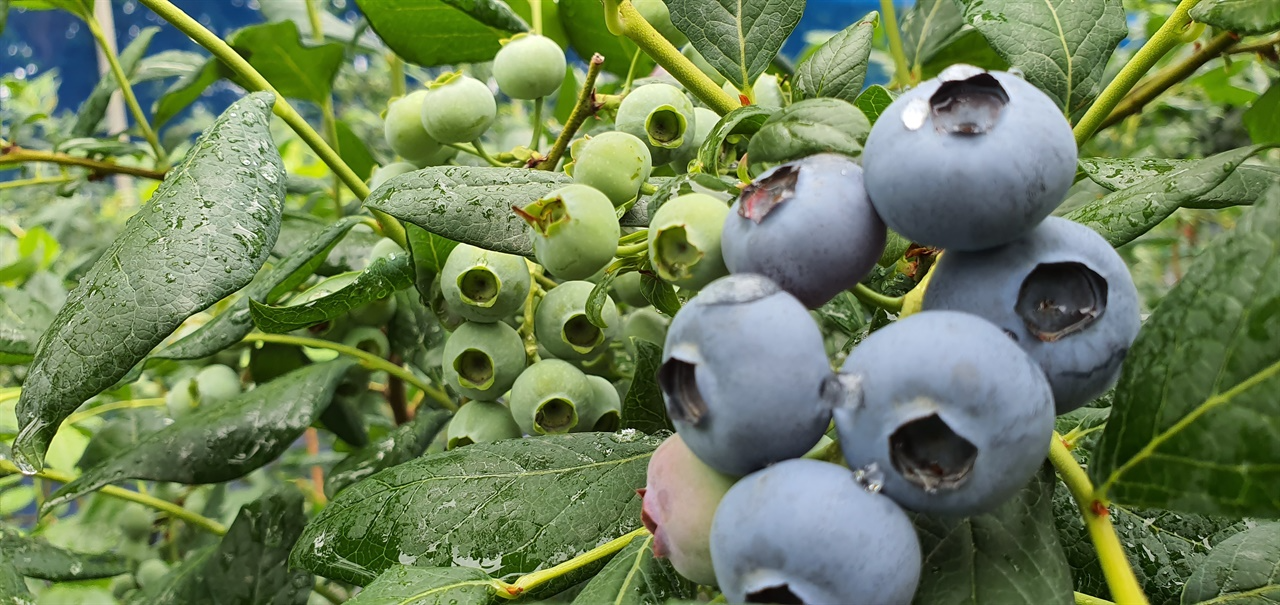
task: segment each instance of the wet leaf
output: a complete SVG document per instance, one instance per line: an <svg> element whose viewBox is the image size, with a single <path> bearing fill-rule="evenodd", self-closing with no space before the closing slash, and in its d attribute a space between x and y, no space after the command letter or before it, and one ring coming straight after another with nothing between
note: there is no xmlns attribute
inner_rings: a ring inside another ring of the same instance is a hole
<svg viewBox="0 0 1280 605"><path fill-rule="evenodd" d="M740 90L748 88L769 66L799 21L804 11L805 2L794 0L668 0L673 25L688 37L691 44L712 66Z"/></svg>
<svg viewBox="0 0 1280 605"><path fill-rule="evenodd" d="M270 333L284 333L318 324L344 315L371 302L388 298L397 291L414 285L414 277L408 254L401 253L389 258L378 258L342 288L322 297L300 304L277 306L268 305L249 299L249 306L254 325L260 330Z"/></svg>
<svg viewBox="0 0 1280 605"><path fill-rule="evenodd" d="M452 417L449 412L438 410L419 410L413 420L397 428L378 441L352 453L335 465L326 478L325 493L331 499L345 488L381 470L403 464L421 456Z"/></svg>
<svg viewBox="0 0 1280 605"><path fill-rule="evenodd" d="M873 12L833 36L797 68L794 87L799 94L795 100L820 97L830 97L854 103L859 96L866 73L875 30L879 22L879 13Z"/></svg>
<svg viewBox="0 0 1280 605"><path fill-rule="evenodd" d="M1252 205L1266 194L1273 184L1280 181L1280 169L1263 165L1241 164L1216 187L1194 199L1183 202L1181 208L1216 209L1241 205ZM1136 185L1149 178L1167 175L1194 165L1198 160L1144 158L1083 158L1079 160L1079 167L1096 183L1112 191L1122 190Z"/></svg>
<svg viewBox="0 0 1280 605"><path fill-rule="evenodd" d="M1182 594L1182 603L1199 603L1203 602L1251 604L1273 603L1280 599L1280 523L1267 522L1229 538L1217 546L1205 559L1200 568L1191 575Z"/></svg>
<svg viewBox="0 0 1280 605"><path fill-rule="evenodd" d="M59 582L107 578L126 573L130 570L130 563L125 557L111 553L99 554L82 554L56 547L39 538L25 536L15 530L0 526L0 558L6 559L19 575L48 581ZM0 588L0 597L4 592Z"/></svg>
<svg viewBox="0 0 1280 605"><path fill-rule="evenodd" d="M494 605L505 602L495 591L495 580L482 570L471 567L422 567L395 565L381 574L348 603L352 605L403 605L411 603L415 605Z"/></svg>
<svg viewBox="0 0 1280 605"><path fill-rule="evenodd" d="M665 401L657 380L657 374L662 362L662 346L633 336L632 342L635 347L635 373L622 403L621 426L641 431L651 435L675 430L666 412Z"/></svg>

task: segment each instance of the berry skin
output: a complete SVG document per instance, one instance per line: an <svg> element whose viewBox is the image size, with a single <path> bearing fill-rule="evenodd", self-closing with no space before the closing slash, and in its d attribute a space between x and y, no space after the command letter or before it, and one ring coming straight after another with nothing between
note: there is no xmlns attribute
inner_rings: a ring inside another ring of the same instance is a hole
<svg viewBox="0 0 1280 605"><path fill-rule="evenodd" d="M428 134L421 120L421 114L424 101L428 94L428 90L418 90L391 102L387 109L384 120L384 135L390 148L410 163L417 166L430 165L442 152L443 146Z"/></svg>
<svg viewBox="0 0 1280 605"><path fill-rule="evenodd" d="M1088 227L1063 218L1049 217L1025 237L1003 247L979 252L946 252L930 272L930 284L924 295L923 309L947 309L977 314L1004 329L1042 368L1053 390L1058 415L1079 408L1101 395L1116 382L1124 359L1140 327L1139 297L1125 262L1103 238Z"/></svg>
<svg viewBox="0 0 1280 605"><path fill-rule="evenodd" d="M721 251L720 237L729 209L724 202L708 194L692 193L676 197L663 204L652 216L648 232L649 257L655 271L660 278L682 288L697 290L728 273Z"/></svg>
<svg viewBox="0 0 1280 605"><path fill-rule="evenodd" d="M968 65L955 65L897 98L877 120L868 137L862 157L867 192L886 225L916 243L957 250L980 250L1012 242L1032 229L1061 203L1075 176L1077 151L1071 127L1050 97L1018 77L1004 72L986 72Z"/></svg>
<svg viewBox="0 0 1280 605"><path fill-rule="evenodd" d="M387 181L396 176L415 171L419 168L413 164L408 162L394 162L375 169L370 179L369 184L370 190L376 189Z"/></svg>
<svg viewBox="0 0 1280 605"><path fill-rule="evenodd" d="M518 34L499 50L493 61L493 74L499 88L502 92L515 99L536 99L554 94L560 87L565 76L566 60L564 51L551 39L540 35Z"/></svg>
<svg viewBox="0 0 1280 605"><path fill-rule="evenodd" d="M521 430L513 418L509 409L501 403L490 401L471 401L461 406L450 422L446 432L446 449L450 450L477 443L485 443L521 437Z"/></svg>
<svg viewBox="0 0 1280 605"><path fill-rule="evenodd" d="M649 147L653 165L666 164L688 148L693 148L693 135L696 131L696 118L692 102L680 89L668 84L656 83L637 87L625 96L619 105L615 125L617 130L628 133L645 142Z"/></svg>
<svg viewBox="0 0 1280 605"><path fill-rule="evenodd" d="M804 459L784 461L739 480L722 498L713 520L710 543L716 578L728 603L864 603L880 605L907 605L913 600L921 570L922 555L917 535L907 515L887 497L867 491L848 469L829 463Z"/></svg>
<svg viewBox="0 0 1280 605"><path fill-rule="evenodd" d="M783 107L785 103L779 79L775 74L761 74L752 86L755 99L753 104L761 107L778 109ZM726 82L721 85L725 93L736 100L742 93L732 83Z"/></svg>
<svg viewBox="0 0 1280 605"><path fill-rule="evenodd" d="M688 164L697 157L700 148L720 120L720 116L712 110L697 106L694 111L695 115L695 127L690 146L681 148L681 152L670 164L679 172L686 172Z"/></svg>
<svg viewBox="0 0 1280 605"><path fill-rule="evenodd" d="M137 585L141 588L145 589L152 585L157 584L168 574L169 570L168 566L162 561L158 559L148 559L140 563L135 575Z"/></svg>
<svg viewBox="0 0 1280 605"><path fill-rule="evenodd" d="M504 322L486 323L467 322L459 326L448 338L444 346L442 362L445 381L456 390L470 398L491 401L496 399L509 389L526 366L526 355L523 342L516 330Z"/></svg>
<svg viewBox="0 0 1280 605"><path fill-rule="evenodd" d="M621 401L617 389L605 378L593 375L586 375L592 389L592 396L578 408L579 420L574 432L615 432L620 428L621 420Z"/></svg>
<svg viewBox="0 0 1280 605"><path fill-rule="evenodd" d="M592 397L592 387L585 374L576 367L566 361L554 359L543 359L527 368L515 381L510 393L510 408L514 418L524 432L531 435L567 433L578 425L579 419L577 409Z"/></svg>
<svg viewBox="0 0 1280 605"><path fill-rule="evenodd" d="M600 355L607 347L622 326L616 307L611 300L606 300L601 315L607 327L602 329L590 323L586 314L586 305L594 285L586 281L569 281L549 290L538 305L534 317L535 334L539 343L554 357L571 361L583 361Z"/></svg>
<svg viewBox="0 0 1280 605"><path fill-rule="evenodd" d="M531 279L526 261L522 257L486 250L466 244L459 244L449 253L439 278L442 298L449 311L469 321L487 323L500 321L522 309L531 286Z"/></svg>
<svg viewBox="0 0 1280 605"><path fill-rule="evenodd" d="M371 265L374 261L381 259L390 260L406 253L401 247L392 240L388 238L381 238L370 250L368 257L368 261Z"/></svg>
<svg viewBox="0 0 1280 605"><path fill-rule="evenodd" d="M820 330L804 305L766 278L755 274L736 274L714 281L676 313L667 334L658 378L669 416L685 443L708 465L725 474L742 476L779 461L804 455L821 438L830 421L830 405L842 394L829 366Z"/></svg>
<svg viewBox="0 0 1280 605"><path fill-rule="evenodd" d="M440 77L431 85L429 93L421 103L421 121L427 133L434 139L446 144L471 142L480 138L489 128L496 117L496 101L492 93L484 83L474 78L453 72Z"/></svg>
<svg viewBox="0 0 1280 605"><path fill-rule="evenodd" d="M591 187L574 183L556 190L542 198L515 210L532 228L533 245L537 261L558 278L572 280L586 279L604 267L613 259L621 232L613 205L605 194Z"/></svg>
<svg viewBox="0 0 1280 605"><path fill-rule="evenodd" d="M669 9L663 0L633 0L633 5L646 21L674 46L679 47L687 43L688 39L672 22Z"/></svg>
<svg viewBox="0 0 1280 605"><path fill-rule="evenodd" d="M869 274L882 254L887 230L864 193L861 168L846 157L834 154L819 154L773 168L763 174L742 192L726 217L720 243L725 263L731 273L758 273L769 277L812 309L822 306L841 292L854 286Z"/></svg>
<svg viewBox="0 0 1280 605"><path fill-rule="evenodd" d="M342 344L370 353L381 358L386 358L390 352L390 346L387 336L380 329L370 326L361 326L353 329L344 336Z"/></svg>
<svg viewBox="0 0 1280 605"><path fill-rule="evenodd" d="M624 132L610 131L590 138L574 157L573 177L574 182L593 187L606 195L615 207L621 206L637 197L640 188L649 177L652 167L650 152L644 141Z"/></svg>
<svg viewBox="0 0 1280 605"><path fill-rule="evenodd" d="M1018 493L1043 463L1053 433L1054 411L1050 388L1037 364L996 326L974 315L952 311L923 311L893 323L873 333L852 351L840 372L847 399L833 411L845 458L850 468L866 468L873 463L884 477L883 492L905 508L929 514L968 516L988 512ZM908 363L911 355L926 355L927 364Z"/></svg>
<svg viewBox="0 0 1280 605"><path fill-rule="evenodd" d="M681 575L701 585L716 585L716 578L712 563L710 539L712 525L716 510L725 494L734 484L735 478L716 471L700 461L684 443L679 435L675 434L666 439L654 452L648 464L646 486L642 492L642 521L654 537L653 549L656 557L666 557Z"/></svg>
<svg viewBox="0 0 1280 605"><path fill-rule="evenodd" d="M629 313L624 320L623 326L622 339L629 351L633 347L631 338L648 341L661 346L664 342L670 323L669 319L651 307L643 307Z"/></svg>
<svg viewBox="0 0 1280 605"><path fill-rule="evenodd" d="M196 375L194 379L198 387L200 404L205 405L217 404L235 397L241 393L241 381L238 373L230 367L219 364L214 364L201 369Z"/></svg>

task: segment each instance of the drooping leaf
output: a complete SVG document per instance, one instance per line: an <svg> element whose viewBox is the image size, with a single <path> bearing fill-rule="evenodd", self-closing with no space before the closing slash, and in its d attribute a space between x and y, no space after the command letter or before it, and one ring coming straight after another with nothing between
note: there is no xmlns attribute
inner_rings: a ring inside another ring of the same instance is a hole
<svg viewBox="0 0 1280 605"><path fill-rule="evenodd" d="M503 2L496 0L358 0L357 4L378 36L399 56L412 63L427 67L459 63L484 62L492 59L500 48L500 40L528 30L528 26Z"/></svg>
<svg viewBox="0 0 1280 605"><path fill-rule="evenodd" d="M883 111L892 103L895 97L889 90L880 85L872 85L858 95L853 104L859 108L870 123L874 124Z"/></svg>
<svg viewBox="0 0 1280 605"><path fill-rule="evenodd" d="M355 275L349 284L327 295L301 304L278 306L268 305L249 299L249 305L254 325L260 330L270 333L284 333L318 324L336 318L371 302L389 297L399 290L414 285L414 274L407 254L400 254L389 258L378 258L364 270Z"/></svg>
<svg viewBox="0 0 1280 605"><path fill-rule="evenodd" d="M391 567L382 573L353 599L347 602L351 605L496 605L507 601L497 595L497 582L483 570L472 567L421 567L399 564Z"/></svg>
<svg viewBox="0 0 1280 605"><path fill-rule="evenodd" d="M219 404L200 407L161 430L146 436L134 447L107 460L58 490L42 506L47 511L111 483L127 479L140 479L195 484L219 483L242 477L270 462L286 450L315 420L326 405L351 362L343 358L333 361L304 367Z"/></svg>
<svg viewBox="0 0 1280 605"><path fill-rule="evenodd" d="M1280 86L1272 85L1263 95L1256 99L1242 117L1243 121L1252 141L1257 144L1280 144ZM1280 11L1280 3L1277 3L1277 11Z"/></svg>
<svg viewBox="0 0 1280 605"><path fill-rule="evenodd" d="M1107 61L1118 44L1128 33L1125 10L1120 0L1079 1L1075 0L1045 0L1037 3L1020 0L961 0L966 21L980 32L995 50L1013 66L1022 70L1028 82L1045 92L1069 115L1086 107L1092 100L1099 86Z"/></svg>
<svg viewBox="0 0 1280 605"><path fill-rule="evenodd" d="M961 36L961 31L965 24L962 7L958 0L918 0L907 11L902 14L900 27L904 51L908 64L914 69L918 69L938 55L941 50Z"/></svg>
<svg viewBox="0 0 1280 605"><path fill-rule="evenodd" d="M202 95L204 91L222 76L219 68L220 62L216 59L210 58L199 68L178 79L161 95L157 98L152 107L153 125L157 129L190 105Z"/></svg>
<svg viewBox="0 0 1280 605"><path fill-rule="evenodd" d="M801 0L670 0L668 4L673 24L688 37L691 44L712 66L740 90L746 89L767 69L804 13L805 2Z"/></svg>
<svg viewBox="0 0 1280 605"><path fill-rule="evenodd" d="M48 581L59 582L107 578L129 572L130 562L124 557L113 553L95 554L85 554L69 551L52 545L42 539L25 536L15 530L0 526L0 552L20 575Z"/></svg>
<svg viewBox="0 0 1280 605"><path fill-rule="evenodd" d="M919 604L1054 603L1073 604L1070 569L1053 524L1053 495L1057 480L1051 467L1046 464L1019 494L990 513L963 519L915 515L914 519L924 555L923 573L913 601Z"/></svg>
<svg viewBox="0 0 1280 605"><path fill-rule="evenodd" d="M672 285L660 279L648 272L643 272L641 278L641 295L657 310L673 318L682 305Z"/></svg>
<svg viewBox="0 0 1280 605"><path fill-rule="evenodd" d="M1190 14L1195 21L1243 35L1268 33L1280 29L1280 0L1205 0L1192 7Z"/></svg>
<svg viewBox="0 0 1280 605"><path fill-rule="evenodd" d="M1185 275L1146 321L1126 359L1107 426L1093 454L1089 470L1100 494L1118 503L1211 515L1272 517L1280 514L1280 433L1273 429L1280 421L1280 400L1274 396L1280 386L1280 303L1280 190L1277 186L1236 225L1200 253Z"/></svg>
<svg viewBox="0 0 1280 605"><path fill-rule="evenodd" d="M569 41L571 48L583 59L589 58L594 54L599 54L605 58L602 69L624 78L630 69L631 61L639 50L637 46L628 39L611 34L605 25L603 5L596 0L560 0L558 3L560 23ZM636 67L636 74L650 73L655 63L645 53L640 53Z"/></svg>
<svg viewBox="0 0 1280 605"><path fill-rule="evenodd" d="M406 223L405 227L417 290L424 299L430 296L430 285L443 267L448 256L457 245L455 241L439 236L411 223Z"/></svg>
<svg viewBox="0 0 1280 605"><path fill-rule="evenodd" d="M621 426L651 434L675 430L666 412L665 402L657 380L657 374L662 362L662 346L633 336L632 342L635 347L635 369L633 378L622 403Z"/></svg>
<svg viewBox="0 0 1280 605"><path fill-rule="evenodd" d="M589 582L573 601L574 605L591 605L601 603L611 603L615 605L664 605L670 598L692 598L696 596L696 585L678 574L667 560L655 557L653 551L653 535L647 533L631 540L629 544L612 557L609 563Z"/></svg>
<svg viewBox="0 0 1280 605"><path fill-rule="evenodd" d="M532 242L527 224L512 211L512 205L522 206L572 181L562 173L514 168L447 166L429 168L395 177L372 192L365 202L366 207L376 209L447 239L505 253L533 257Z"/></svg>
<svg viewBox="0 0 1280 605"><path fill-rule="evenodd" d="M1159 176L1142 180L1138 184L1115 192L1068 213L1066 218L1085 224L1101 234L1112 246L1119 246L1129 242L1153 228L1188 201L1198 200L1222 184L1240 164L1266 147L1254 146L1227 151L1186 165Z"/></svg>
<svg viewBox="0 0 1280 605"><path fill-rule="evenodd" d="M232 104L208 129L181 164L172 169L149 202L129 220L121 234L77 286L38 345L18 407L18 417L23 428L14 444L15 462L27 469L41 468L45 450L62 420L84 401L116 382L187 318L246 285L266 260L278 234L285 173L268 128L274 97L268 93L254 93Z"/></svg>
<svg viewBox="0 0 1280 605"><path fill-rule="evenodd" d="M835 35L799 66L796 71L794 89L798 94L796 101L805 98L830 97L853 103L859 96L866 73L874 34L879 22L879 13L872 12Z"/></svg>
<svg viewBox="0 0 1280 605"><path fill-rule="evenodd" d="M795 103L770 116L751 140L747 149L752 167L786 162L819 153L832 152L854 157L861 156L862 146L870 129L871 124L857 107L843 100L832 98L814 98Z"/></svg>
<svg viewBox="0 0 1280 605"><path fill-rule="evenodd" d="M735 152L732 157L726 158L726 141L732 136L749 136L758 131L773 111L756 105L748 105L734 110L722 117L708 135L699 150L698 157L703 172L710 175L716 175L730 163L736 162L738 156ZM656 207L650 205L650 215L655 211Z"/></svg>
<svg viewBox="0 0 1280 605"><path fill-rule="evenodd" d="M333 80L344 60L345 52L343 45L335 43L328 43L316 46L302 46L297 25L291 21L282 21L248 26L229 35L226 41L240 54L285 97L307 100L318 103L329 97Z"/></svg>
<svg viewBox="0 0 1280 605"><path fill-rule="evenodd" d="M452 416L446 411L420 410L412 421L398 427L381 439L349 455L333 467L326 479L325 494L331 499L345 488L381 470L399 465L420 457Z"/></svg>
<svg viewBox="0 0 1280 605"><path fill-rule="evenodd" d="M639 501L633 490L644 485L648 459L661 440L630 431L616 434L586 433L528 438L478 444L424 457L384 470L342 491L310 524L290 557L290 563L327 577L364 585L405 559L423 566L475 565L498 577L556 565L639 526Z"/></svg>
<svg viewBox="0 0 1280 605"><path fill-rule="evenodd" d="M1197 198L1181 203L1182 208L1217 209L1241 205L1252 205L1264 196L1273 184L1280 181L1280 169L1264 165L1242 164L1227 176L1221 184ZM1196 160L1141 158L1083 158L1079 160L1079 167L1096 183L1112 191L1122 190L1132 187L1149 178L1167 175L1195 164Z"/></svg>
<svg viewBox="0 0 1280 605"><path fill-rule="evenodd" d="M1188 579L1182 595L1182 604L1205 603L1260 604L1273 603L1280 599L1280 522L1267 522L1229 538L1212 550L1203 563Z"/></svg>
<svg viewBox="0 0 1280 605"><path fill-rule="evenodd" d="M0 287L0 364L20 364L30 362L34 354L38 341L54 318L56 311L23 290L7 287Z"/></svg>
<svg viewBox="0 0 1280 605"><path fill-rule="evenodd" d="M111 72L103 75L90 94L77 110L76 121L70 130L72 137L90 137L96 132L107 110L108 105L114 92L119 89L119 84ZM118 61L122 70L131 81L154 35L160 31L160 27L150 26L142 29L139 33L118 55Z"/></svg>
<svg viewBox="0 0 1280 605"><path fill-rule="evenodd" d="M170 78L181 78L186 77L203 68L207 58L200 54L188 51L168 50L158 52L145 57L138 62L137 68L130 79L135 84Z"/></svg>

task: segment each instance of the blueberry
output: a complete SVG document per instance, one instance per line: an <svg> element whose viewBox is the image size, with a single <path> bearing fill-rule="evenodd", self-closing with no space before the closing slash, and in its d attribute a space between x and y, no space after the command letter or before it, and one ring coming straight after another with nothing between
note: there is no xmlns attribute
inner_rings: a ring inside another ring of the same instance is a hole
<svg viewBox="0 0 1280 605"><path fill-rule="evenodd" d="M586 316L586 305L594 286L588 281L568 281L550 289L539 303L535 312L534 325L537 340L553 357L573 361L580 361L597 357L606 349L616 333L622 328L616 307L611 300L606 300L601 315L607 327L602 329L592 324Z"/></svg>
<svg viewBox="0 0 1280 605"><path fill-rule="evenodd" d="M375 169L369 181L369 187L371 190L376 189L388 180L396 176L418 170L417 166L408 162L394 162Z"/></svg>
<svg viewBox="0 0 1280 605"><path fill-rule="evenodd" d="M200 403L204 405L216 404L230 399L241 394L242 387L240 378L237 371L227 366L219 364L214 364L205 367L198 372L194 379L197 385Z"/></svg>
<svg viewBox="0 0 1280 605"><path fill-rule="evenodd" d="M150 586L158 584L169 572L169 568L167 564L158 559L148 559L140 563L138 568L135 573L136 582L139 587L145 590Z"/></svg>
<svg viewBox="0 0 1280 605"><path fill-rule="evenodd" d="M841 394L826 357L821 332L804 305L766 278L755 274L736 274L712 282L675 315L667 334L658 380L665 399L668 415L690 449L710 466L728 475L743 476L768 464L804 455L821 437L829 425L831 402Z"/></svg>
<svg viewBox="0 0 1280 605"><path fill-rule="evenodd" d="M139 505L126 505L117 517L116 521L124 537L128 540L134 542L146 542L152 533L154 520L150 511Z"/></svg>
<svg viewBox="0 0 1280 605"><path fill-rule="evenodd" d="M352 310L348 314L353 323L359 326L374 327L380 327L386 325L395 315L398 304L393 296L388 296L383 298L373 300Z"/></svg>
<svg viewBox="0 0 1280 605"><path fill-rule="evenodd" d="M421 121L421 113L424 100L428 94L428 90L418 90L391 102L388 106L384 120L384 135L390 148L410 163L417 166L423 166L433 162L442 152L443 145L428 134Z"/></svg>
<svg viewBox="0 0 1280 605"><path fill-rule="evenodd" d="M666 164L685 148L693 146L693 135L696 130L696 118L692 102L680 89L668 84L654 83L637 87L625 96L619 106L615 122L617 130L631 134L648 144L653 165Z"/></svg>
<svg viewBox="0 0 1280 605"><path fill-rule="evenodd" d="M495 322L522 310L532 284L528 266L522 257L486 250L466 244L459 244L449 254L439 276L441 294L448 310L468 320L476 322Z"/></svg>
<svg viewBox="0 0 1280 605"><path fill-rule="evenodd" d="M842 291L851 288L868 275L882 254L887 230L865 195L861 168L843 155L819 154L770 169L744 189L726 217L720 242L725 262L731 273L758 273L769 277L811 309L822 306Z"/></svg>
<svg viewBox="0 0 1280 605"><path fill-rule="evenodd" d="M457 73L447 73L436 79L431 85L428 93L421 103L421 121L430 137L442 143L462 143L475 141L488 130L496 117L496 101L488 86L475 78Z"/></svg>
<svg viewBox="0 0 1280 605"><path fill-rule="evenodd" d="M450 386L468 397L483 400L494 400L511 388L517 378L526 367L526 354L523 342L516 330L504 322L484 323L467 322L459 326L446 340L443 351L442 364L445 380Z"/></svg>
<svg viewBox="0 0 1280 605"><path fill-rule="evenodd" d="M645 20L675 47L679 47L688 42L688 38L672 23L669 9L663 0L633 0L632 4Z"/></svg>
<svg viewBox="0 0 1280 605"><path fill-rule="evenodd" d="M621 400L617 389L605 378L593 375L587 375L586 377L592 389L592 395L578 409L579 421L574 430L578 432L616 432L621 426Z"/></svg>
<svg viewBox="0 0 1280 605"><path fill-rule="evenodd" d="M833 411L844 454L850 468L868 468L874 464L884 477L883 492L906 508L926 513L966 516L988 512L1008 499L1024 486L1044 461L1053 431L1054 411L1051 391L1040 367L996 326L977 316L953 311L924 311L893 323L871 334L851 352L841 371L847 399ZM922 355L922 363L910 363L908 357Z"/></svg>
<svg viewBox="0 0 1280 605"><path fill-rule="evenodd" d="M682 148L680 153L672 160L671 164L677 171L682 173L687 171L688 164L697 157L700 148L715 127L719 123L720 117L715 111L702 107L696 107L694 111L695 117L695 126L690 145Z"/></svg>
<svg viewBox="0 0 1280 605"><path fill-rule="evenodd" d="M668 318L651 307L644 307L632 311L625 317L623 322L622 339L629 351L632 347L631 338L647 341L661 346L665 341L670 322Z"/></svg>
<svg viewBox="0 0 1280 605"><path fill-rule="evenodd" d="M1003 247L979 252L946 252L934 267L923 300L924 309L949 309L977 314L1005 329L1042 368L1052 386L1058 415L1083 406L1105 392L1117 379L1124 359L1140 327L1139 298L1126 264L1105 239L1087 227L1063 218L1049 217L1025 237Z"/></svg>
<svg viewBox="0 0 1280 605"><path fill-rule="evenodd" d="M652 167L650 152L644 142L631 134L611 130L591 138L574 155L573 178L575 182L593 187L606 195L616 208L636 198L640 188L649 177Z"/></svg>
<svg viewBox="0 0 1280 605"><path fill-rule="evenodd" d="M500 91L515 99L536 99L554 94L560 87L565 77L566 61L564 52L557 43L547 37L534 34L517 34L499 50L493 61L493 75Z"/></svg>
<svg viewBox="0 0 1280 605"><path fill-rule="evenodd" d="M510 408L516 421L525 433L533 435L566 433L576 427L579 421L577 409L592 397L592 387L585 374L575 366L563 360L544 359L526 368L516 380L511 390Z"/></svg>
<svg viewBox="0 0 1280 605"><path fill-rule="evenodd" d="M1077 149L1070 125L1050 97L1017 76L1003 72L987 72L968 65L953 65L936 77L901 95L882 113L870 132L862 155L867 193L887 226L919 244L959 250L980 250L1010 242L1031 230L1061 203L1076 174Z"/></svg>
<svg viewBox="0 0 1280 605"><path fill-rule="evenodd" d="M729 603L863 603L881 605L906 605L911 602L919 581L923 556L915 530L904 511L887 497L868 491L848 469L826 462L804 459L783 461L739 480L724 496L714 516L710 545L716 580Z"/></svg>
<svg viewBox="0 0 1280 605"><path fill-rule="evenodd" d="M471 401L461 406L451 420L446 431L446 449L450 450L468 445L491 442L521 437L521 431L508 408L501 403L490 401Z"/></svg>
<svg viewBox="0 0 1280 605"><path fill-rule="evenodd" d="M653 549L655 556L666 557L681 575L701 585L716 585L716 578L711 556L710 535L716 509L725 494L735 482L734 478L714 470L699 460L677 434L669 437L654 451L648 465L646 486L642 491L642 522L653 535Z"/></svg>
<svg viewBox="0 0 1280 605"><path fill-rule="evenodd" d="M632 271L617 276L612 283L613 294L617 301L626 305L637 308L649 306L649 302L643 295L641 288L642 277L639 272Z"/></svg>
<svg viewBox="0 0 1280 605"><path fill-rule="evenodd" d="M390 346L388 338L381 329L371 326L360 326L351 330L344 336L342 344L374 355L381 358L386 358L390 352Z"/></svg>
<svg viewBox="0 0 1280 605"><path fill-rule="evenodd" d="M378 259L390 260L405 254L405 250L389 238L381 238L372 246L368 255L368 262L371 264Z"/></svg>
<svg viewBox="0 0 1280 605"><path fill-rule="evenodd" d="M691 193L673 198L661 206L652 216L648 232L649 258L657 275L664 280L680 287L695 290L728 273L721 253L720 242L721 232L730 208L724 202L709 194Z"/></svg>
<svg viewBox="0 0 1280 605"><path fill-rule="evenodd" d="M584 280L603 268L613 259L621 232L614 207L606 195L589 186L575 183L558 189L535 201L514 210L531 226L535 255L538 262L559 279Z"/></svg>

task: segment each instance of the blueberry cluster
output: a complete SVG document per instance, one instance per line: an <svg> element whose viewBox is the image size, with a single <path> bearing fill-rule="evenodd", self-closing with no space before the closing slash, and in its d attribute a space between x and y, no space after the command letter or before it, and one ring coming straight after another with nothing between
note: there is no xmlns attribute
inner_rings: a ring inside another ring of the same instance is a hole
<svg viewBox="0 0 1280 605"><path fill-rule="evenodd" d="M701 290L670 322L658 379L676 433L655 452L650 465L641 518L655 536L655 550L691 581L720 587L729 602L826 603L860 602L910 603L922 573L920 545L906 511L947 516L986 514L1012 498L1042 465L1057 415L1087 404L1112 386L1140 324L1136 291L1124 263L1104 239L1082 225L1049 216L1062 201L1075 176L1076 150L1070 126L1050 98L1015 75L958 65L897 98L875 124L866 143L861 166L842 156L818 155L772 168L746 187L727 213L710 201L679 216L723 221L718 241L704 229L679 233L664 222L663 210L704 202L680 198L662 207L648 233L660 276ZM866 278L884 250L888 228L917 244L943 249L923 298L923 309L876 331L856 346L840 368L833 370L811 311ZM714 260L731 274L694 268ZM834 429L840 450L823 442ZM820 460L843 457L844 466Z"/></svg>

